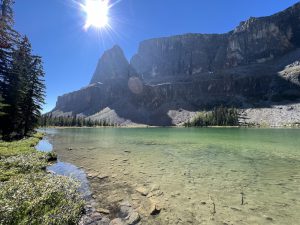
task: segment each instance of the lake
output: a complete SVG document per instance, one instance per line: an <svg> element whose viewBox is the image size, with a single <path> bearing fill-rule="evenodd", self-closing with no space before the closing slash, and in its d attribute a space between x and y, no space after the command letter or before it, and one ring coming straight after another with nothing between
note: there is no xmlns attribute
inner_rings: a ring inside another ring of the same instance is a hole
<svg viewBox="0 0 300 225"><path fill-rule="evenodd" d="M60 160L78 166L89 174L90 186L94 197L99 207L110 210L110 217L122 217L122 205L128 205L141 215L142 224L218 224L222 225L231 224L300 224L300 129L260 129L238 128L94 128L69 128L67 129L46 129L49 139L58 155ZM153 205L157 210L153 213Z"/></svg>

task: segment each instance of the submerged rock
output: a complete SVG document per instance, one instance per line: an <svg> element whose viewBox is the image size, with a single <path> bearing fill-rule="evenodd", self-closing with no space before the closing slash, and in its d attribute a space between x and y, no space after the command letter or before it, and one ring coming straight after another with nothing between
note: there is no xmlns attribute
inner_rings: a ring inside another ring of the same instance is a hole
<svg viewBox="0 0 300 225"><path fill-rule="evenodd" d="M150 215L158 215L160 213L161 209L161 208L157 203L153 202L152 202L150 210Z"/></svg>
<svg viewBox="0 0 300 225"><path fill-rule="evenodd" d="M110 176L106 175L101 175L101 174L97 176L97 178L102 179L108 178Z"/></svg>
<svg viewBox="0 0 300 225"><path fill-rule="evenodd" d="M91 172L87 174L88 176L88 178L94 178L98 176L100 174L96 172Z"/></svg>
<svg viewBox="0 0 300 225"><path fill-rule="evenodd" d="M144 196L147 196L149 192L145 187L140 187L136 189L137 192Z"/></svg>

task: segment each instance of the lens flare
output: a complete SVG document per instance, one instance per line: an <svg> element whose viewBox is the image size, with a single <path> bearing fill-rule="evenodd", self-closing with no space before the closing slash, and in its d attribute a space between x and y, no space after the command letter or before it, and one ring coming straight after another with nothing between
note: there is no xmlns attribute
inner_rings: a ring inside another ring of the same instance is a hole
<svg viewBox="0 0 300 225"><path fill-rule="evenodd" d="M94 27L99 29L104 28L109 25L109 8L110 10L109 1L107 0L86 0L84 5L82 5L83 10L86 14L86 18L85 29L87 29L91 27Z"/></svg>

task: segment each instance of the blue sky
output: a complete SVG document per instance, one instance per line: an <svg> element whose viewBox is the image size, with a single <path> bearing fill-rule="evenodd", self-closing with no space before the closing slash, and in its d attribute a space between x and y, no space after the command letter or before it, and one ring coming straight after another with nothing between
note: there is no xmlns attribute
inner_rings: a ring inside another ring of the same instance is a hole
<svg viewBox="0 0 300 225"><path fill-rule="evenodd" d="M84 30L85 16L74 0L16 0L15 7L15 15L16 29L23 34L27 35L31 41L35 53L43 57L47 90L46 104L44 108L44 113L54 108L57 96L79 89L88 84L95 69L99 58L105 50L116 44L120 45L128 59L136 53L140 41L151 38L187 33L223 33L231 30L241 22L252 16L256 17L270 15L287 8L300 0L198 0L122 0L110 10L110 21L113 31L109 32L100 32L94 29ZM76 0L82 3L86 0Z"/></svg>

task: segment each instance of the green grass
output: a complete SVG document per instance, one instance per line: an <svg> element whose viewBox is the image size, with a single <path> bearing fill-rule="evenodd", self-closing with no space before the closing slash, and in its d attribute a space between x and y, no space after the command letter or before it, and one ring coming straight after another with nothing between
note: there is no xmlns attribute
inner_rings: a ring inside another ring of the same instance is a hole
<svg viewBox="0 0 300 225"><path fill-rule="evenodd" d="M33 153L37 151L34 149L34 145L35 147L41 138L42 140L43 134L41 133L37 133L31 137L17 141L8 142L0 141L0 159L4 157L12 156L27 153Z"/></svg>
<svg viewBox="0 0 300 225"><path fill-rule="evenodd" d="M36 134L29 138L17 141L9 142L0 142L0 224L43 224L47 225L54 224L77 224L83 209L84 203L78 192L78 183L71 179L66 177L49 174L45 170L47 166L56 159L55 153L47 153L37 152L34 147L44 135Z"/></svg>

